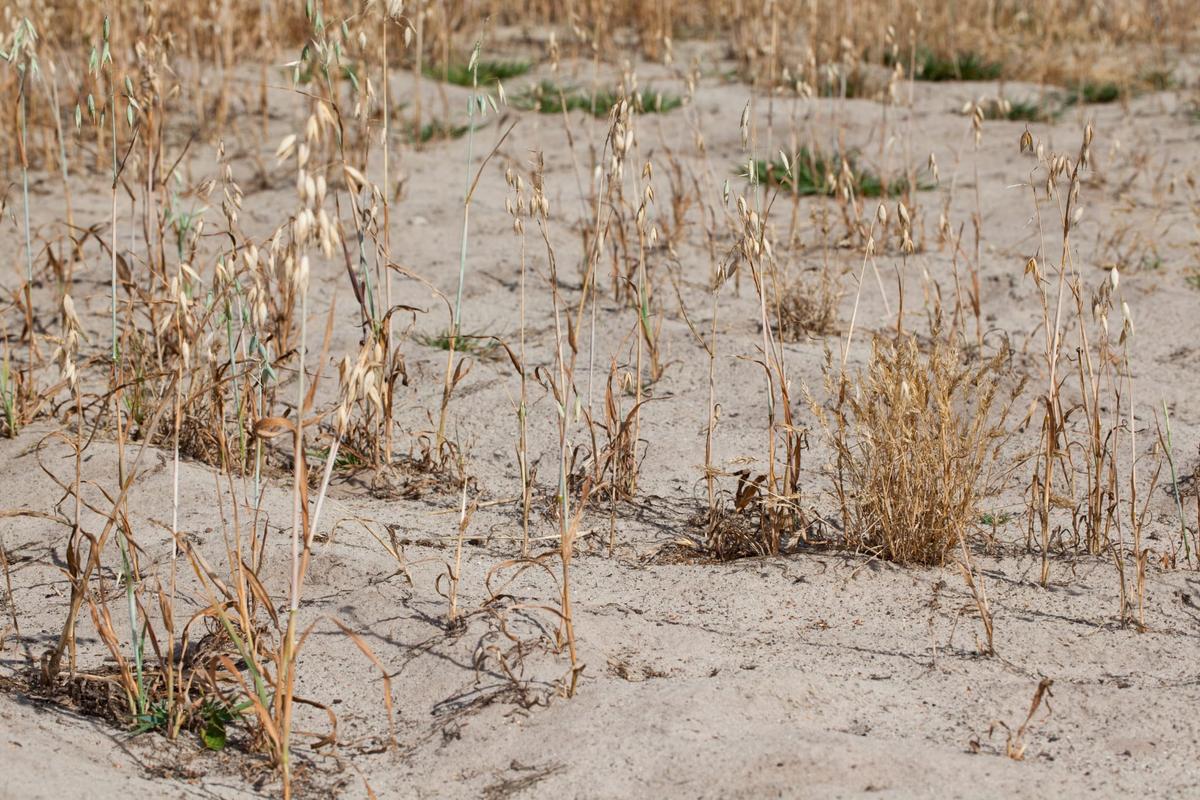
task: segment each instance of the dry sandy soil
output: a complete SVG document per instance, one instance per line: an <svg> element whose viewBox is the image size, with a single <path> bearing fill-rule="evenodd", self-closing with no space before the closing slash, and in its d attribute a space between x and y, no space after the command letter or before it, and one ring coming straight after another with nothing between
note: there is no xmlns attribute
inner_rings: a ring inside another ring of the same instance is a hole
<svg viewBox="0 0 1200 800"><path fill-rule="evenodd" d="M993 544L976 552L994 617L995 655L980 655L983 627L959 568L904 568L826 545L796 546L785 556L720 562L683 556L675 541L698 534L691 518L702 506L708 359L687 326L667 274L698 330L710 325L709 258L696 217L674 252L656 251L666 371L644 410L640 498L617 508L613 554L607 514L585 516L571 583L583 671L576 697L560 696L567 656L540 647L510 658L517 681L501 671L502 625L527 638L554 630L555 583L536 569L516 577L499 604L482 605L507 576L520 528L513 371L505 358L480 358L452 402L452 425L481 505L469 527L460 592L467 622L448 632L437 580L453 555L459 508L454 484L433 480L415 497L386 476L337 473L310 572L301 614L316 626L301 656L298 694L326 704L337 716L337 745L315 750L300 736L298 788L309 796L380 797L916 797L1193 796L1200 788L1200 577L1156 563L1179 536L1174 499L1161 479L1148 503L1145 630L1118 619L1118 575L1111 558L1055 551L1048 586L1039 585L1040 553L1026 548L1025 470L980 508L1000 520ZM1049 150L1077 152L1085 120L1094 120L1093 166L1083 186L1075 257L1089 288L1108 280L1103 265L1122 264L1121 287L1137 327L1132 347L1140 450L1150 458L1157 409L1170 408L1178 471L1191 475L1200 441L1200 291L1192 284L1198 217L1186 178L1200 162L1199 130L1180 91L1141 94L1119 104L1077 107L1028 129ZM926 325L921 300L934 282L953 297L952 253L936 243L943 200L954 226L968 224L978 196L982 220L982 314L988 337L1008 336L1017 351L1011 371L1038 379L1041 311L1023 267L1039 246L1026 180L1034 162L1017 150L1025 122L988 121L976 153L963 103L999 91L996 83L917 83L911 109L893 107L881 133L882 105L866 100L758 101L755 118L763 152L771 112L775 148L787 142L792 115L799 140L843 138L879 165L938 158L940 185L919 195L920 252L907 265L908 327ZM137 737L79 709L39 700L19 679L57 637L65 611L61 524L32 517L0 518L20 629L5 636L0 664L0 797L90 796L233 797L277 794L278 780L235 746L218 755L152 734ZM576 166L559 116L512 110L477 131L477 159L513 120L517 125L484 172L473 206L464 327L511 341L517 336L518 244L505 209L504 168L527 170L531 150L543 151L562 281L578 291L580 184L603 140L606 121L572 113ZM713 56L688 108L637 119L639 159L655 161L660 215L669 209L668 150L688 169L717 176L704 201L719 204L721 181L741 192L739 121L750 92ZM405 265L450 294L457 278L465 138L398 156L407 194L393 209L393 245ZM716 464L732 472L761 461L765 432L761 369L749 360L760 338L754 289L746 277L721 297ZM226 137L227 150L246 195L242 226L264 236L295 207L291 173L269 159L279 140L304 122L298 105L280 92L266 142L248 123ZM54 421L44 419L0 444L0 484L4 508L54 512L74 463ZM780 257L795 271L829 261L845 282L838 334L786 345L793 384L821 398L823 353L845 339L862 250L824 246L815 222L830 200L813 197L799 203L801 241ZM151 575L170 559L171 452L150 447L127 505ZM188 460L181 467L181 530L215 564L223 557L221 507L228 487L209 465ZM411 339L404 346L412 381L397 396L403 443L437 411L445 353ZM315 354L330 300L338 299L331 353L357 349L357 310L337 261L315 264L309 345ZM286 477L272 478L262 501L272 533L264 579L273 596L286 599L291 496ZM80 272L74 298L98 352L106 343L108 268L98 254ZM599 306L598 384L612 354L628 363L632 313L606 293ZM537 388L530 411L531 448L543 461L541 484L552 484L556 443L554 402ZM529 279L530 363L553 359L549 294L539 271ZM871 332L895 325L868 270L850 362L864 364ZM822 469L831 451L815 428L805 462L806 501L821 515L835 512ZM445 306L417 281L404 281L399 296L417 308L416 332L434 334L446 328ZM109 197L102 175L76 177L76 218L106 225ZM330 621L335 616L363 636L390 675L397 744L390 748L380 673ZM117 444L100 436L85 453L84 478L112 489ZM53 176L34 179L34 229L46 228L61 214ZM80 623L80 666L100 670L107 655L88 618ZM185 183L217 175L213 148L196 144L186 155ZM659 65L639 67L640 83L681 93L680 79ZM19 252L18 195L11 191L0 246ZM1053 682L1019 738L1023 761L1005 756L1043 678ZM296 728L323 734L329 725L322 711L301 707ZM885 254L879 268L894 313L896 256ZM206 604L194 583L183 583L180 606L192 611ZM537 545L553 552L553 523L536 516ZM1013 458L1038 440L1032 425L1009 445ZM592 66L567 63L564 78L587 84ZM509 96L548 73L543 66L507 85ZM530 235L530 268L544 269L544 248ZM461 113L466 90L446 86L451 113ZM367 530L402 546L402 566ZM440 109L441 89L425 82L426 108ZM1007 96L1037 95L1039 87L1008 84ZM696 153L693 123L705 134L708 157ZM254 181L255 161L267 163L267 181ZM811 427L811 413L800 398L797 419Z"/></svg>

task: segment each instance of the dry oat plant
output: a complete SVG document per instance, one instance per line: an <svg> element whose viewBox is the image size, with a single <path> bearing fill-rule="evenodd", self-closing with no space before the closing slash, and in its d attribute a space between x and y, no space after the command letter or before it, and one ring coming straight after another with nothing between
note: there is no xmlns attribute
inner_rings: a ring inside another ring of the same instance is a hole
<svg viewBox="0 0 1200 800"><path fill-rule="evenodd" d="M1200 792L1197 660L1200 655L1200 58L1191 0L473 0L7 0L0 27L0 675L0 797L328 797L1193 796Z"/></svg>

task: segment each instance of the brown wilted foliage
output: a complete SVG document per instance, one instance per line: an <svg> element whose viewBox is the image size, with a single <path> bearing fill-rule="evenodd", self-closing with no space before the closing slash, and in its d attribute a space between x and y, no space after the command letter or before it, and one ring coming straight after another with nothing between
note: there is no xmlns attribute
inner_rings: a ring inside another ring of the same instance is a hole
<svg viewBox="0 0 1200 800"><path fill-rule="evenodd" d="M826 384L835 402L832 409L814 408L835 449L834 488L841 505L847 544L896 562L941 565L976 517L976 501L984 492L995 448L1005 439L1005 410L996 408L1006 351L980 364L964 364L959 346L935 333L925 352L914 335L875 338L868 368L855 375L836 375L827 367Z"/></svg>
<svg viewBox="0 0 1200 800"><path fill-rule="evenodd" d="M826 269L822 269L814 276L797 277L782 289L778 310L778 326L781 339L791 342L798 341L810 336L821 336L836 332L838 325L838 308L843 292L840 282Z"/></svg>

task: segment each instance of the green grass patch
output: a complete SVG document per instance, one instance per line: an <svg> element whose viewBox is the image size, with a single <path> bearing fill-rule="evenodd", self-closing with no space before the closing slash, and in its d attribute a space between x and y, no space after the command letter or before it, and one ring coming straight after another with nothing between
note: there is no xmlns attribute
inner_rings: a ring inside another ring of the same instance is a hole
<svg viewBox="0 0 1200 800"><path fill-rule="evenodd" d="M459 333L455 345L455 352L475 355L479 357L487 357L494 354L499 346L493 337L489 335ZM451 344L452 332L448 329L434 334L417 334L413 338L418 344L435 349L446 351L450 350Z"/></svg>
<svg viewBox="0 0 1200 800"><path fill-rule="evenodd" d="M347 470L357 470L366 464L359 455L351 451L346 447L339 447L334 463L334 469L338 471ZM330 449L327 447L310 449L307 454L310 462L323 464L328 457Z"/></svg>
<svg viewBox="0 0 1200 800"><path fill-rule="evenodd" d="M1003 68L1002 63L990 61L973 52L961 52L949 57L941 55L931 50L923 48L918 50L915 61L916 79L935 82L952 81L987 81L1000 79Z"/></svg>
<svg viewBox="0 0 1200 800"><path fill-rule="evenodd" d="M515 103L519 108L546 113L561 113L565 111L583 111L597 117L607 116L610 111L621 99L621 94L610 90L600 90L592 94L573 87L563 87L548 81L543 81L516 98ZM682 106L684 100L679 96L653 89L648 89L636 94L632 101L635 109L640 113L666 113Z"/></svg>
<svg viewBox="0 0 1200 800"><path fill-rule="evenodd" d="M1053 116L1053 112L1051 112L1035 101L1011 101L1004 104L1006 108L1002 110L1002 118L1009 121L1024 121L1031 122L1049 119Z"/></svg>
<svg viewBox="0 0 1200 800"><path fill-rule="evenodd" d="M981 104L985 119L990 120L1018 121L1027 122L1041 122L1052 121L1062 114L1061 108L1053 108L1049 104L1030 99L1012 101L1004 99L995 99Z"/></svg>
<svg viewBox="0 0 1200 800"><path fill-rule="evenodd" d="M1118 84L1111 82L1085 82L1071 89L1063 99L1064 106L1071 106L1079 104L1106 104L1116 102L1124 96L1124 92Z"/></svg>
<svg viewBox="0 0 1200 800"><path fill-rule="evenodd" d="M526 74L532 67L532 63L525 61L479 61L477 64L478 82L480 86L491 85L498 81L504 81ZM467 64L455 63L446 67L429 67L424 70L427 77L448 82L455 85L469 87L474 86L474 74Z"/></svg>
<svg viewBox="0 0 1200 800"><path fill-rule="evenodd" d="M408 140L412 142L427 143L431 141L458 139L467 133L471 127L467 125L453 125L439 119L435 119L423 125L418 131L412 124L405 126Z"/></svg>
<svg viewBox="0 0 1200 800"><path fill-rule="evenodd" d="M1115 81L1096 81L1088 80L1070 87L1062 99L1064 108L1082 104L1108 104L1124 100L1140 91L1165 91L1178 86L1170 70L1152 70L1141 73L1130 83L1119 83Z"/></svg>
<svg viewBox="0 0 1200 800"><path fill-rule="evenodd" d="M828 156L803 148L792 161L790 170L781 157L771 162L761 159L754 162L755 174L749 175L746 164L738 165L738 174L750 178L761 184L775 186L788 191L793 191L802 196L833 196L837 191L836 181L841 172L841 159L837 156ZM855 193L861 197L900 196L911 188L921 191L933 188L932 184L918 179L916 187L910 187L907 177L902 177L885 185L881 177L868 169L859 165L851 154L847 159Z"/></svg>

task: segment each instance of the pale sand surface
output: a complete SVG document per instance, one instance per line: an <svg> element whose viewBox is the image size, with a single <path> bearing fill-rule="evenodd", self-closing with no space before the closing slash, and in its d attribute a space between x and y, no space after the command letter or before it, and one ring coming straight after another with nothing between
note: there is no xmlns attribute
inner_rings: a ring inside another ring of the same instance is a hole
<svg viewBox="0 0 1200 800"><path fill-rule="evenodd" d="M305 591L304 618L318 623L302 655L298 691L337 713L339 745L316 753L300 747L309 796L365 797L364 778L379 797L1185 797L1200 794L1200 580L1189 571L1148 570L1144 633L1118 623L1117 574L1110 558L1056 555L1048 587L1038 585L1040 556L1025 549L1026 514L1019 484L986 504L1015 515L998 529L998 548L978 556L995 618L996 656L978 655L981 626L959 569L903 568L827 548L722 564L664 560L663 546L695 530L689 519L700 506L708 365L665 278L658 289L667 372L643 413L642 499L618 509L612 556L607 515L586 516L572 583L583 676L575 698L556 697L551 686L568 670L565 655L532 651L519 668L537 705L526 708L492 661L475 656L502 642L496 616L480 611L451 633L434 582L452 556L458 504L453 485L405 498L362 475L336 478L321 528L357 518L402 540L412 583L361 525L349 521L317 547ZM1136 96L1126 104L1075 109L1029 129L1049 149L1077 152L1084 119L1095 120L1094 167L1081 190L1085 216L1074 239L1079 267L1093 289L1118 250L1156 254L1159 263L1123 271L1121 285L1138 327L1133 347L1142 451L1154 444L1153 408L1169 403L1178 467L1191 474L1200 436L1200 292L1185 279L1196 266L1197 219L1184 178L1200 162L1200 130L1174 92ZM914 110L891 109L889 163L938 157L942 184L920 196L925 249L908 267L909 326L922 327L923 270L952 297L952 258L936 245L937 216L952 184L954 224L969 220L977 187L983 222L983 325L1018 349L1012 372L1040 376L1041 312L1023 268L1039 237L1025 180L1033 162L1016 151L1024 123L988 122L976 157L962 103L997 91L996 84L916 84ZM238 774L247 757L120 731L103 721L37 702L18 690L0 693L0 797L242 797L279 791L269 774ZM561 274L573 293L579 285L578 183L560 117L510 111L478 132L477 152L487 150L510 119L520 121L484 174L474 205L464 327L513 341L517 334L518 247L504 208L504 167L524 168L532 148L543 150ZM402 263L451 293L457 277L465 139L399 156L408 196L393 208L393 245ZM38 518L0 519L21 627L0 652L0 675L18 675L54 641L65 613L61 526ZM763 453L762 370L751 362L758 333L754 288L746 278L721 300L716 463L732 470ZM518 387L506 358L479 362L453 401L452 427L483 500L512 499L518 491L512 399ZM667 150L697 173L734 183L746 87L709 76L700 83L693 109L638 119L641 157L665 162ZM70 479L70 450L45 419L0 446L2 506L51 512L64 494L43 470ZM267 160L281 137L301 124L293 103L281 101L268 141L246 129L226 141L246 196L242 226L263 235L290 214L294 193L287 167L272 168L266 188L251 187L251 155ZM164 569L170 557L171 453L151 448L128 503L147 574ZM461 588L463 609L481 608L488 571L515 555L521 515L512 503L482 507L470 523ZM882 108L875 102L816 100L795 108L797 132L828 144L836 127L873 159L878 157ZM190 460L181 467L181 528L213 564L224 558L213 468ZM708 329L710 264L699 225L693 223L675 254L657 253L661 274L674 273L689 315L700 330ZM421 431L439 402L444 353L410 341L404 345L412 381L397 397L401 428ZM314 265L311 346L316 353L329 300L339 298L332 353L354 352L357 310L337 261ZM286 477L268 486L263 503L273 529L264 582L286 604L291 496ZM802 244L785 257L792 266L831 263L847 272L842 329L849 317L860 252L822 247L811 218L828 199L800 203ZM98 348L106 342L107 269L98 257L81 271L75 300ZM378 672L323 615L338 617L363 636L390 674L399 747L378 753L388 728ZM536 388L530 413L531 449L542 458L541 483L553 481L556 440L553 401ZM550 295L535 274L529 292L530 363L552 362ZM786 346L793 383L820 392L824 349L839 347L835 336ZM633 318L607 295L599 303L597 384ZM863 363L870 332L894 325L868 272L851 363ZM1159 482L1149 506L1147 544L1159 553L1178 535L1174 501ZM814 429L803 479L816 510L834 512L820 468L831 451ZM1052 695L1028 725L1023 762L1005 758L1005 730L1022 724L1040 679L1053 679ZM401 301L429 310L414 323L425 334L445 329L444 305L418 283L400 283ZM105 221L109 200L102 175L77 178L75 216ZM116 445L101 436L88 450L84 476L112 488ZM554 603L554 584L531 571L507 589L513 603ZM577 113L570 117L582 171L606 124ZM60 194L54 178L35 180L35 228L56 218ZM87 619L80 624L81 666L102 664L106 652ZM198 145L188 154L187 180L216 175L212 148ZM509 610L505 617L524 635L555 625L546 614ZM643 84L679 91L679 81L652 64L638 70ZM773 144L786 144L792 102L775 101ZM302 707L296 727L324 732L325 715ZM180 606L192 612L204 604L194 583L182 583ZM697 157L688 119L697 114L710 159ZM667 170L655 176L661 214L670 208ZM0 245L15 253L20 229L5 222ZM879 259L885 286L894 295L893 254ZM1037 442L1035 424L1011 444L1012 454ZM543 267L545 250L531 234L531 266ZM766 140L767 107L758 104L759 137ZM535 535L550 536L554 525L538 516ZM450 108L461 109L462 91L449 86ZM430 108L441 102L433 84L424 85ZM1051 253L1059 246L1051 223L1045 235ZM1008 97L1038 89L1008 84Z"/></svg>

